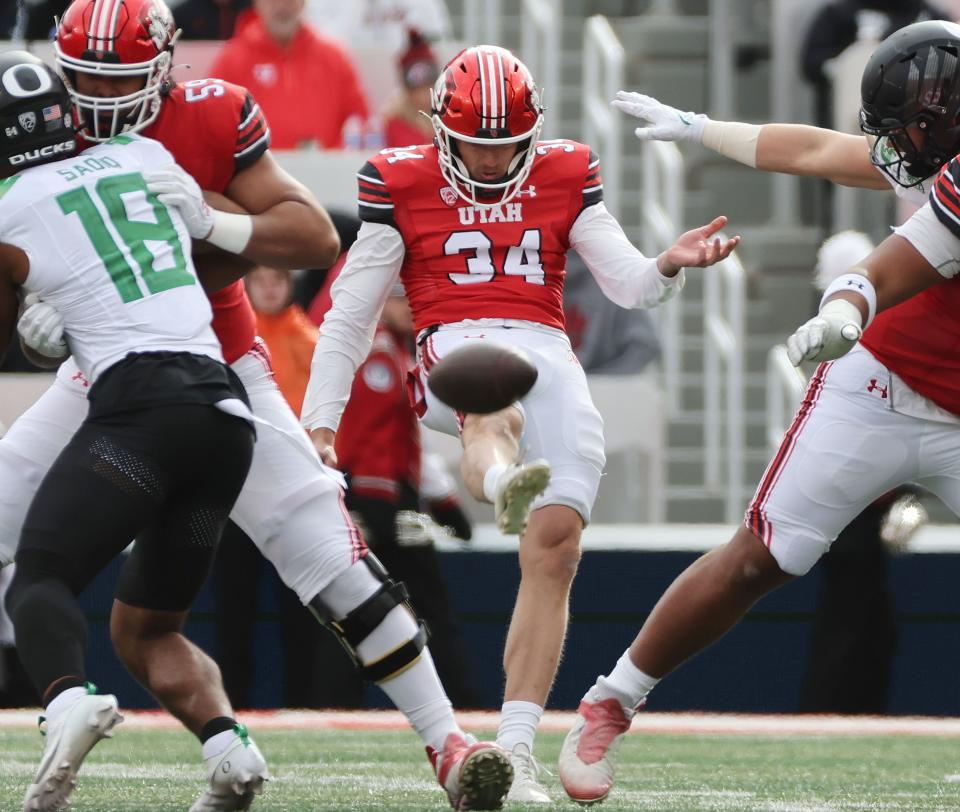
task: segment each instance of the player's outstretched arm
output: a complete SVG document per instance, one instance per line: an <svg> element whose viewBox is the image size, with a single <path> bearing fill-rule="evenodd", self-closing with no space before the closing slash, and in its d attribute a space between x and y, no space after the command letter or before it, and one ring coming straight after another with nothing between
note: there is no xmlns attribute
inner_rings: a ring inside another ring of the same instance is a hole
<svg viewBox="0 0 960 812"><path fill-rule="evenodd" d="M820 362L841 357L854 346L877 313L894 306L919 293L956 275L960 268L960 239L939 221L930 204L926 204L861 262L833 282L824 293L818 314L799 327L787 340L788 357L796 366L805 360Z"/></svg>
<svg viewBox="0 0 960 812"><path fill-rule="evenodd" d="M848 134L807 125L774 123L759 125L736 122L714 121L704 114L681 111L644 94L620 91L612 103L617 109L646 123L634 131L639 140L688 141L701 144L743 164L763 170L823 178L847 186L875 189L890 189L889 184L871 163L869 157L869 144L865 136Z"/></svg>
<svg viewBox="0 0 960 812"><path fill-rule="evenodd" d="M717 235L727 222L726 216L719 216L706 225L683 233L670 248L660 254L657 260L658 271L669 278L675 275L684 267L708 267L728 257L740 242L740 235L727 239L722 239Z"/></svg>

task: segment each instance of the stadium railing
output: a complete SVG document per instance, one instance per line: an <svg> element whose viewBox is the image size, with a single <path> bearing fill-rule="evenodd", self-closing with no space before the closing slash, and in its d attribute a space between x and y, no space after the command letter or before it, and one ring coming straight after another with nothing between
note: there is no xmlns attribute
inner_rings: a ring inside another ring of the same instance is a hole
<svg viewBox="0 0 960 812"><path fill-rule="evenodd" d="M606 18L598 15L588 18L584 31L582 100L583 140L596 148L603 162L604 200L606 206L615 216L619 214L619 199L622 155L621 120L609 103L617 91L625 86L625 56L623 47Z"/></svg>
<svg viewBox="0 0 960 812"><path fill-rule="evenodd" d="M704 328L704 481L707 492L722 494L724 498L724 517L727 522L736 522L743 510L745 421L744 400L744 332L746 297L745 272L738 256L734 253L703 274L704 294L703 306ZM725 457L725 472L721 473L721 461Z"/></svg>
<svg viewBox="0 0 960 812"><path fill-rule="evenodd" d="M545 102L549 110L544 126L545 137L555 137L562 118L560 107L562 100L560 73L560 64L562 41L562 13L560 0L523 0L522 6L521 43L520 55L545 93Z"/></svg>
<svg viewBox="0 0 960 812"><path fill-rule="evenodd" d="M679 150L673 142L648 141L642 147L641 226L641 249L646 256L655 256L671 244L682 229L684 198L684 160ZM672 412L680 408L679 386L682 362L681 341L681 297L675 297L650 313L657 319L661 340L663 383L667 406Z"/></svg>

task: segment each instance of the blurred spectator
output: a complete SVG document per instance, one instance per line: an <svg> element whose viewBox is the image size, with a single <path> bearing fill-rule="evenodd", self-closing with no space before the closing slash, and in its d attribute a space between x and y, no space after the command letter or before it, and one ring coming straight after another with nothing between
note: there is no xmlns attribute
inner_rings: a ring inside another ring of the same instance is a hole
<svg viewBox="0 0 960 812"><path fill-rule="evenodd" d="M386 147L399 147L432 143L434 133L429 114L431 108L430 91L439 74L440 67L434 53L429 44L417 30L410 30L408 46L398 61L403 88L400 95L385 115L384 138Z"/></svg>
<svg viewBox="0 0 960 812"><path fill-rule="evenodd" d="M306 19L327 35L335 37L351 48L376 48L396 58L408 47L408 30L418 30L428 41L447 40L451 38L450 18L443 0L325 0L307 0Z"/></svg>
<svg viewBox="0 0 960 812"><path fill-rule="evenodd" d="M247 87L258 101L271 127L272 145L276 150L302 147L339 148L344 146L343 136L345 125L351 121L365 121L368 116L366 101L352 61L342 46L334 40L318 33L303 21L304 0L253 0L255 13L242 21L233 38L226 42L210 70L211 75Z"/></svg>
<svg viewBox="0 0 960 812"><path fill-rule="evenodd" d="M257 600L259 583L265 578L272 584L279 604L281 637L285 668L284 703L291 707L318 707L321 700L317 693L326 678L319 655L322 638L326 637L292 591L283 585L246 535L231 521L226 529L217 555L214 586L217 603L218 658L228 695L238 707L250 707L254 668L254 629L260 607ZM266 340L277 385L293 410L299 415L318 331L307 319L302 309L291 303L293 292L292 273L261 266L250 272L246 280L247 291L256 314L258 334Z"/></svg>
<svg viewBox="0 0 960 812"><path fill-rule="evenodd" d="M650 316L645 310L627 310L619 307L605 297L577 253L572 251L567 254L566 277L563 300L567 332L574 350L585 372L599 374L637 374L660 356L660 345Z"/></svg>
<svg viewBox="0 0 960 812"><path fill-rule="evenodd" d="M413 362L411 354L414 321L402 289L399 283L386 302L368 358L359 369L335 440L339 466L348 479L347 506L358 518L369 546L395 579L404 581L417 614L429 626L431 652L444 687L456 707L475 707L479 703L471 681L468 658L442 576L433 536L437 528L420 512L422 492L429 491L433 499L423 506L463 539L469 539L472 530L450 487L435 485L444 475L433 472L428 483L422 480L423 465L418 418L408 399L406 381ZM329 699L337 705L357 703L362 688L355 674L351 674L352 693L348 683L339 695Z"/></svg>
<svg viewBox="0 0 960 812"><path fill-rule="evenodd" d="M832 0L816 13L805 36L801 51L802 74L815 86L817 123L821 126L832 127L832 102L830 80L824 71L824 65L859 40L880 41L899 28L922 19L933 19L942 16L921 0Z"/></svg>
<svg viewBox="0 0 960 812"><path fill-rule="evenodd" d="M178 26L182 30L181 39L206 40L228 39L233 35L238 21L251 4L251 0L165 0L168 6L175 16Z"/></svg>
<svg viewBox="0 0 960 812"><path fill-rule="evenodd" d="M299 416L309 376L311 362L318 335L318 328L310 322L302 308L292 302L293 284L291 272L260 266L247 273L246 288L256 312L258 333L265 341L269 349L276 382L283 395L295 413Z"/></svg>

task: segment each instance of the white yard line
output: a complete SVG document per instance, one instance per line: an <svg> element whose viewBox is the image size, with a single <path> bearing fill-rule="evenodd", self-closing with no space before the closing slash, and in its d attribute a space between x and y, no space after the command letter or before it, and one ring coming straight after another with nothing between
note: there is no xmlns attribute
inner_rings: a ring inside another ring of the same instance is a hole
<svg viewBox="0 0 960 812"><path fill-rule="evenodd" d="M791 715L751 715L695 713L640 713L635 719L630 733L640 734L789 736L860 735L892 736L915 735L960 738L960 718ZM277 711L241 711L239 717L254 730L399 730L409 728L405 718L397 711L319 711L277 710ZM123 730L178 729L180 724L165 713L153 711L124 711ZM457 717L462 726L469 730L496 730L499 717L498 712L458 712ZM37 712L30 710L1 710L0 729L33 728L37 725ZM544 714L540 730L565 732L573 723L574 713L550 711Z"/></svg>

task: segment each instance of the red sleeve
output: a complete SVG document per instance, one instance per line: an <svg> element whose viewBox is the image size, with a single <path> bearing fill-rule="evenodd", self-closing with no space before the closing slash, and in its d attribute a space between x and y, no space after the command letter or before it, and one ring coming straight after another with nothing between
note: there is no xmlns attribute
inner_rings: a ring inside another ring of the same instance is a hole
<svg viewBox="0 0 960 812"><path fill-rule="evenodd" d="M939 172L929 197L932 210L943 225L955 236L960 238L960 190L958 190L958 181L960 181L960 161L956 157Z"/></svg>
<svg viewBox="0 0 960 812"><path fill-rule="evenodd" d="M244 90L244 97L240 109L236 131L236 138L234 152L234 157L237 173L256 162L270 147L270 130L261 109L249 91Z"/></svg>
<svg viewBox="0 0 960 812"><path fill-rule="evenodd" d="M348 52L337 43L331 43L337 49L337 57L340 63L342 111L342 122L346 122L351 116L356 116L363 120L369 118L369 113L366 95L351 57Z"/></svg>

